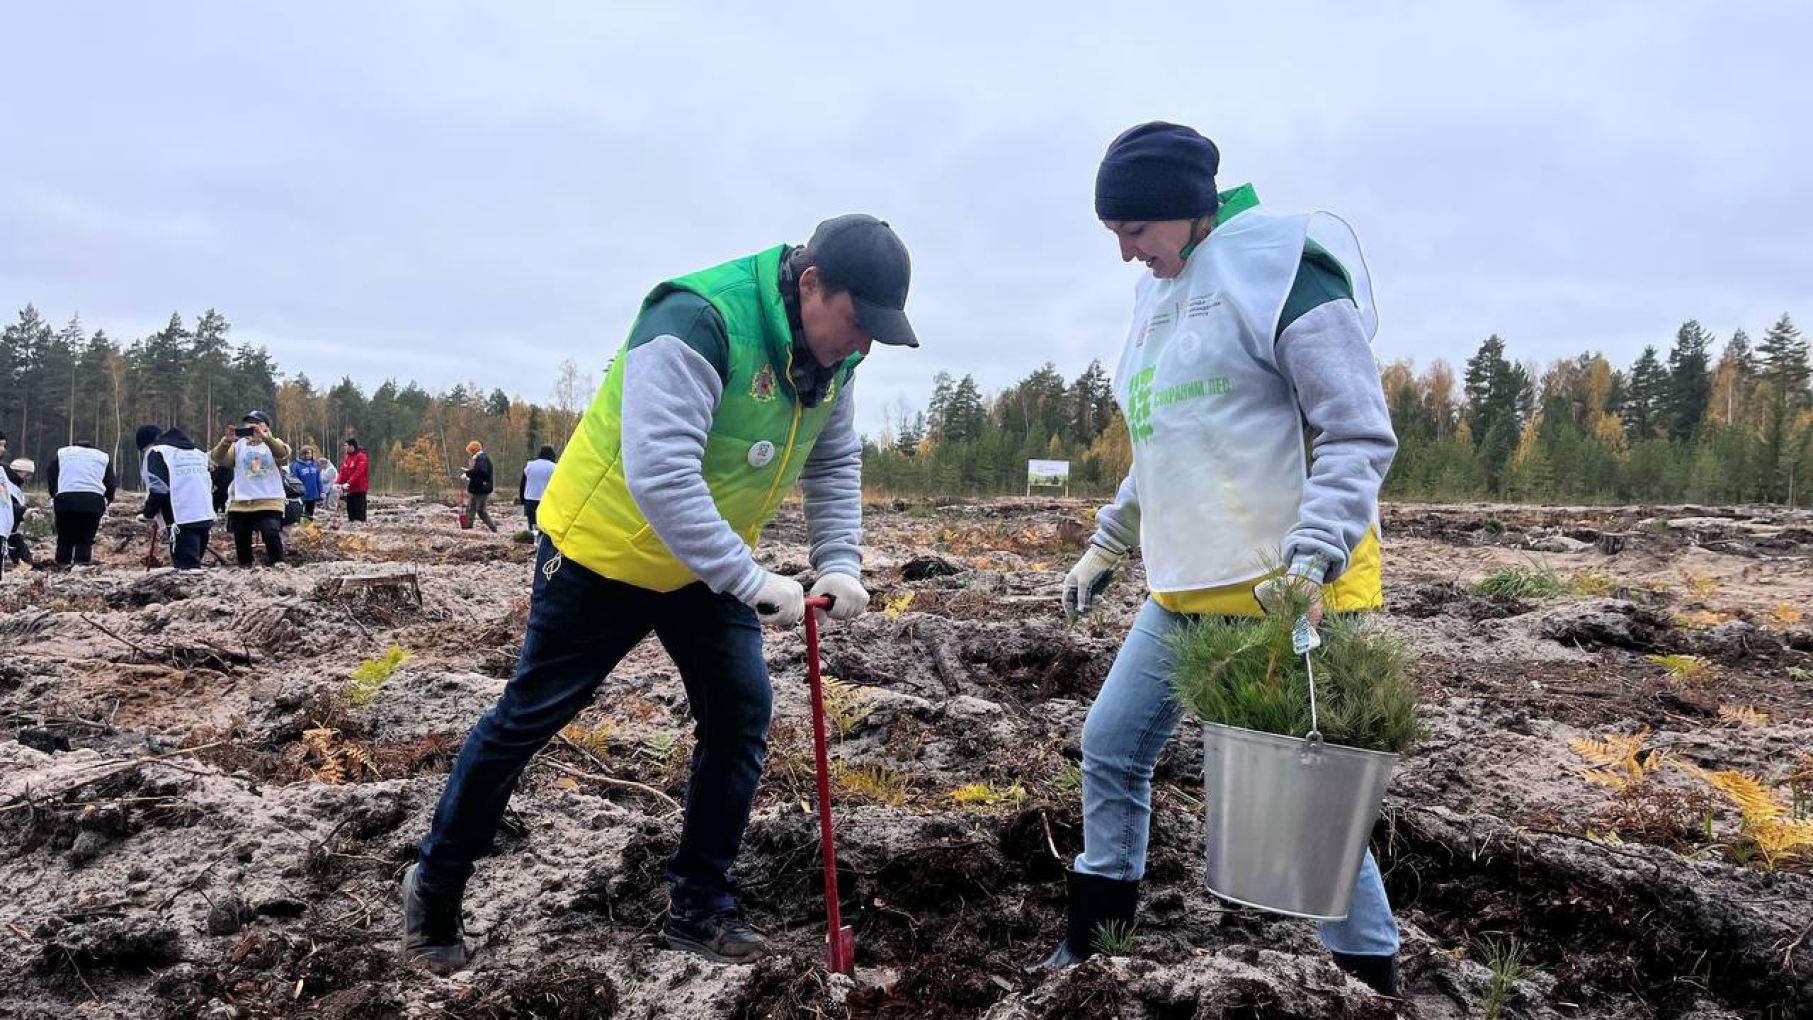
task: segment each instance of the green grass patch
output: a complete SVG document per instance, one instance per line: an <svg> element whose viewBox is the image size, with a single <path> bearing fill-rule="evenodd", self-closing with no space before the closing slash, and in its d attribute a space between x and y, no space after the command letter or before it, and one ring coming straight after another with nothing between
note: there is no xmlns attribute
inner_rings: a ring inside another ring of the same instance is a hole
<svg viewBox="0 0 1813 1020"><path fill-rule="evenodd" d="M1503 568L1493 572L1472 586L1474 591L1488 595L1521 598L1555 598L1574 594L1579 590L1574 580L1563 575L1545 563L1533 561L1528 568L1517 567Z"/></svg>

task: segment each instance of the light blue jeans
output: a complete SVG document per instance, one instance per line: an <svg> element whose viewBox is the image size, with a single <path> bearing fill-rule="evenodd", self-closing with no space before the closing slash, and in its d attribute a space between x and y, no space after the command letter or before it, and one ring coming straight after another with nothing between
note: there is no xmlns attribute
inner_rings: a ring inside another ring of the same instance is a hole
<svg viewBox="0 0 1813 1020"><path fill-rule="evenodd" d="M1073 866L1076 871L1118 880L1139 880L1145 873L1151 811L1151 779L1156 761L1184 714L1170 694L1172 658L1164 642L1165 635L1191 618L1168 611L1148 598L1088 714L1083 733L1083 815L1086 847ZM1395 956L1399 947L1399 935L1376 862L1369 850L1365 856L1347 920L1318 923L1321 942L1333 952L1356 955Z"/></svg>

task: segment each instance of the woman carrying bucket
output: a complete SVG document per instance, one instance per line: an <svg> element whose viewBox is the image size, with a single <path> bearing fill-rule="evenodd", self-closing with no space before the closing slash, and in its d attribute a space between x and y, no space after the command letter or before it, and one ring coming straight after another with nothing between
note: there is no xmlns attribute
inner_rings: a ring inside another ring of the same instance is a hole
<svg viewBox="0 0 1813 1020"><path fill-rule="evenodd" d="M1198 615L1258 616L1298 595L1311 599L1312 626L1327 606L1344 612L1382 604L1376 495L1397 448L1370 343L1377 322L1358 242L1343 222L1328 214L1284 216L1263 208L1250 184L1217 194L1218 150L1192 128L1154 121L1116 137L1100 166L1096 186L1096 215L1116 237L1123 261L1141 260L1148 270L1136 287L1135 312L1113 385L1133 440L1133 465L1112 503L1100 510L1091 546L1065 579L1066 610L1086 613L1129 548L1141 545L1151 592L1086 719L1082 741L1085 848L1068 873L1068 935L1043 966L1074 964L1095 953L1105 929L1130 931L1146 861L1153 767L1183 713L1171 696L1167 634ZM1384 994L1395 994L1398 933L1375 861L1366 853L1347 919L1320 924L1320 937L1339 965ZM1313 436L1313 456L1305 456L1305 422Z"/></svg>

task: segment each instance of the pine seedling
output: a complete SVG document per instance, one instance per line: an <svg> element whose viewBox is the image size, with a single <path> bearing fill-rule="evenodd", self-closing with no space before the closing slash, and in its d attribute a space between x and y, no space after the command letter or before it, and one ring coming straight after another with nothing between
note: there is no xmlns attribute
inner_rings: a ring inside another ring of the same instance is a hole
<svg viewBox="0 0 1813 1020"><path fill-rule="evenodd" d="M398 645L393 645L380 657L366 660L350 675L343 692L346 702L355 707L364 707L375 701L382 686L403 665L413 657L410 651Z"/></svg>
<svg viewBox="0 0 1813 1020"><path fill-rule="evenodd" d="M1115 957L1128 955L1135 941L1136 933L1136 926L1133 922L1117 921L1106 922L1098 926L1093 943L1094 950L1104 956Z"/></svg>

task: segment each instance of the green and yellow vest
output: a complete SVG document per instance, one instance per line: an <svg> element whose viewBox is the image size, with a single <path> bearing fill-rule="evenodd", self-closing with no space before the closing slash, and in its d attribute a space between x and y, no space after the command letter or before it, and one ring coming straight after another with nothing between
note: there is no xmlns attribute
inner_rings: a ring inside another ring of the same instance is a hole
<svg viewBox="0 0 1813 1020"><path fill-rule="evenodd" d="M784 245L660 284L642 303L643 315L660 298L678 288L708 300L724 320L728 341L728 377L714 414L703 456L702 473L720 514L751 548L796 481L860 358L847 359L816 407L801 404L790 377L795 344L779 285L781 261L787 249ZM561 456L538 511L538 523L564 556L603 576L655 591L673 591L695 581L693 574L672 556L642 515L627 488L622 459L622 415L627 339Z"/></svg>

